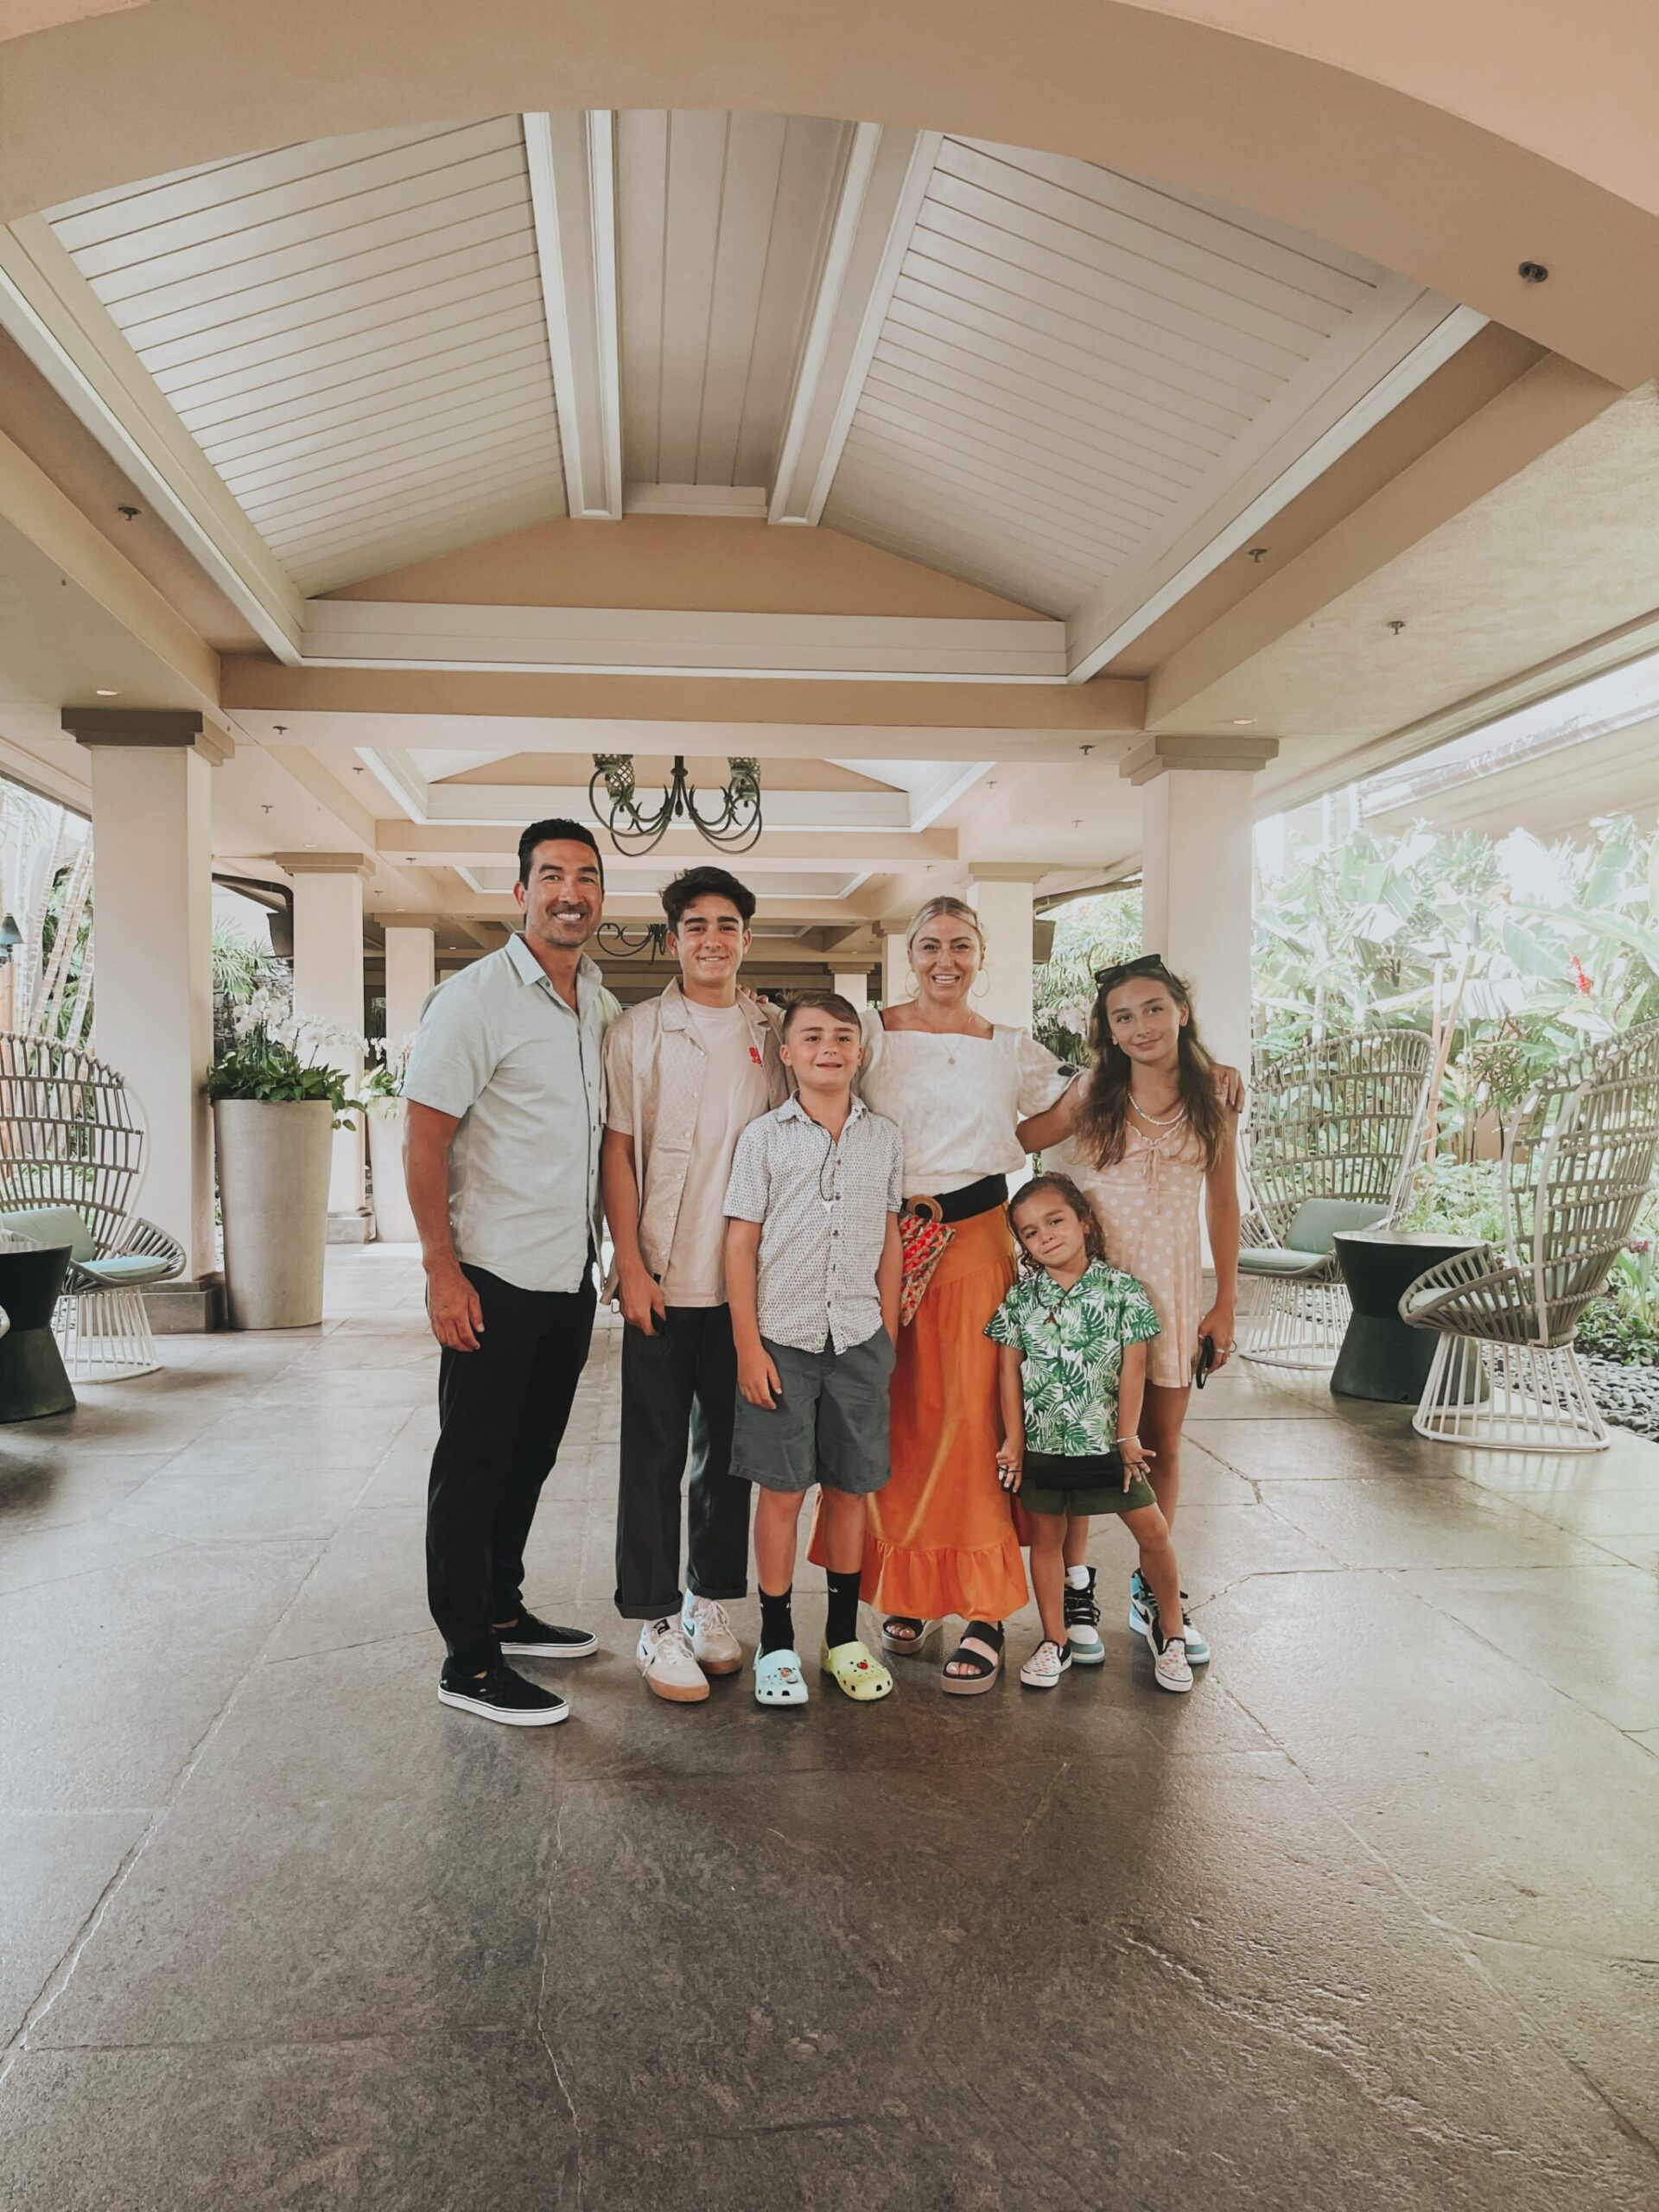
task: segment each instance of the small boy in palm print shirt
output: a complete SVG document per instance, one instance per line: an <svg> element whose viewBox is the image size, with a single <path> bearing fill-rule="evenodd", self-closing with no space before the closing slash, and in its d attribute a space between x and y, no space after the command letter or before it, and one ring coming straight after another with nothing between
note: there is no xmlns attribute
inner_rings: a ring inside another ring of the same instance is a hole
<svg viewBox="0 0 1659 2212"><path fill-rule="evenodd" d="M1085 1198L1069 1177L1046 1173L1023 1187L1007 1209L1020 1249L1021 1273L984 1331L1001 1348L999 1378L1004 1440L996 1458L999 1478L1031 1515L1031 1576L1045 1633L1021 1671L1021 1682L1039 1689L1054 1687L1072 1662L1065 1623L1065 1541L1069 1522L1102 1513L1118 1514L1140 1547L1141 1570L1159 1601L1147 1631L1158 1685L1178 1693L1192 1688L1179 1600L1179 1579L1168 1526L1145 1476L1151 1456L1135 1433L1145 1387L1147 1341L1160 1333L1156 1313L1141 1282L1107 1262L1101 1229Z"/></svg>

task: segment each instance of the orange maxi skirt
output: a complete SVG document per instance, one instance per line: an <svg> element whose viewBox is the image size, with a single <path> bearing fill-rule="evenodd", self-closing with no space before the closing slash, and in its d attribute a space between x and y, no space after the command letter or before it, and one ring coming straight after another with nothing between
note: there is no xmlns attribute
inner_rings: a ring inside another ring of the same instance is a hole
<svg viewBox="0 0 1659 2212"><path fill-rule="evenodd" d="M1002 1620L1026 1605L1028 1592L1013 1508L996 1476L995 1456L1001 1433L997 1385L998 1348L982 1332L1015 1277L1014 1247L1001 1206L960 1224L926 1289L913 1321L901 1328L891 1389L891 1480L870 1498L861 1596L888 1615Z"/></svg>

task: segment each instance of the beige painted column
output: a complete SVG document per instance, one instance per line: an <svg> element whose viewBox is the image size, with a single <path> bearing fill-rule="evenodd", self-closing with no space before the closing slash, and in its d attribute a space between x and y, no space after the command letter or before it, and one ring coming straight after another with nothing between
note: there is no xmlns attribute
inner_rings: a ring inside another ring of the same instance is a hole
<svg viewBox="0 0 1659 2212"><path fill-rule="evenodd" d="M1142 741L1123 760L1121 772L1141 789L1143 948L1159 954L1192 988L1195 1014L1212 1055L1249 1072L1252 1021L1252 776L1279 751L1275 739L1157 736Z"/></svg>
<svg viewBox="0 0 1659 2212"><path fill-rule="evenodd" d="M857 1009L862 1010L868 1005L868 977L867 969L861 969L852 971L832 971L832 988Z"/></svg>
<svg viewBox="0 0 1659 2212"><path fill-rule="evenodd" d="M966 895L977 912L986 945L983 991L976 983L975 1009L994 1022L1029 1027L1033 1015L1033 898L1036 872L986 865L976 870Z"/></svg>
<svg viewBox="0 0 1659 2212"><path fill-rule="evenodd" d="M385 1033L388 1047L394 1052L407 1048L417 1029L422 1008L435 982L435 932L431 927L388 925L385 931Z"/></svg>
<svg viewBox="0 0 1659 2212"><path fill-rule="evenodd" d="M211 768L232 753L232 742L194 713L69 708L61 724L91 754L94 934L94 1050L125 1077L148 1125L147 1166L137 1211L177 1238L187 1250L187 1277L196 1281L216 1272L211 1115L202 1088L213 1055Z"/></svg>
<svg viewBox="0 0 1659 2212"><path fill-rule="evenodd" d="M358 852L290 852L272 855L294 882L294 1002L296 1015L330 1026L360 1041L365 1020L363 920L363 883L373 863ZM359 1118L351 1128L335 1132L329 1192L330 1216L365 1219L365 1136ZM355 1090L363 1075L361 1042L353 1049L332 1045L320 1047L315 1056L346 1069L349 1089Z"/></svg>
<svg viewBox="0 0 1659 2212"><path fill-rule="evenodd" d="M903 1002L907 996L910 975L906 936L901 929L882 932L882 956L881 991L883 1007L891 1007Z"/></svg>

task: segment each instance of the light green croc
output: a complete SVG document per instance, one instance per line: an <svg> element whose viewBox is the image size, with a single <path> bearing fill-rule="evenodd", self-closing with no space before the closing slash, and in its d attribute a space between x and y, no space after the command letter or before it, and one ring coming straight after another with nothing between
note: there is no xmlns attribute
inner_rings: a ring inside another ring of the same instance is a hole
<svg viewBox="0 0 1659 2212"><path fill-rule="evenodd" d="M861 1641L854 1640L831 1649L825 1643L821 1649L821 1667L849 1698L858 1702L876 1702L890 1694L894 1686L892 1673L872 1656Z"/></svg>
<svg viewBox="0 0 1659 2212"><path fill-rule="evenodd" d="M809 1695L798 1653L791 1649L784 1649L756 1656L754 1692L757 1701L765 1706L790 1707L805 1706Z"/></svg>

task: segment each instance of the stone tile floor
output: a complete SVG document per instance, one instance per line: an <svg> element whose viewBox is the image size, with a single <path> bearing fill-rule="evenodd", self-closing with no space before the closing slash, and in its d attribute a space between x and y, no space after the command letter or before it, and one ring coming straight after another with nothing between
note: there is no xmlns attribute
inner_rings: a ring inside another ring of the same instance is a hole
<svg viewBox="0 0 1659 2212"><path fill-rule="evenodd" d="M1113 1622L1106 1668L1039 1699L1008 1681L982 1700L945 1700L920 1665L885 1707L760 1713L741 1677L689 1711L647 1697L610 1607L617 1336L602 1332L537 1525L531 1599L600 1627L606 1649L564 1672L575 1716L545 1734L495 1730L437 1705L420 1536L435 1371L410 1253L334 1250L322 1332L171 1342L163 1376L89 1393L75 1415L0 1433L0 2198L20 2212L184 2212L224 2206L461 2212L719 2212L1268 2208L1274 2212L1659 2204L1659 1447L1624 1437L1600 1459L1534 1460L1429 1448L1395 1409L1339 1404L1313 1379L1281 1389L1236 1368L1195 1404L1179 1541L1216 1661L1187 1700L1155 1692L1146 1653ZM1114 1594L1129 1564L1120 1531L1095 1546ZM819 1599L805 1571L802 1632L817 1641Z"/></svg>

